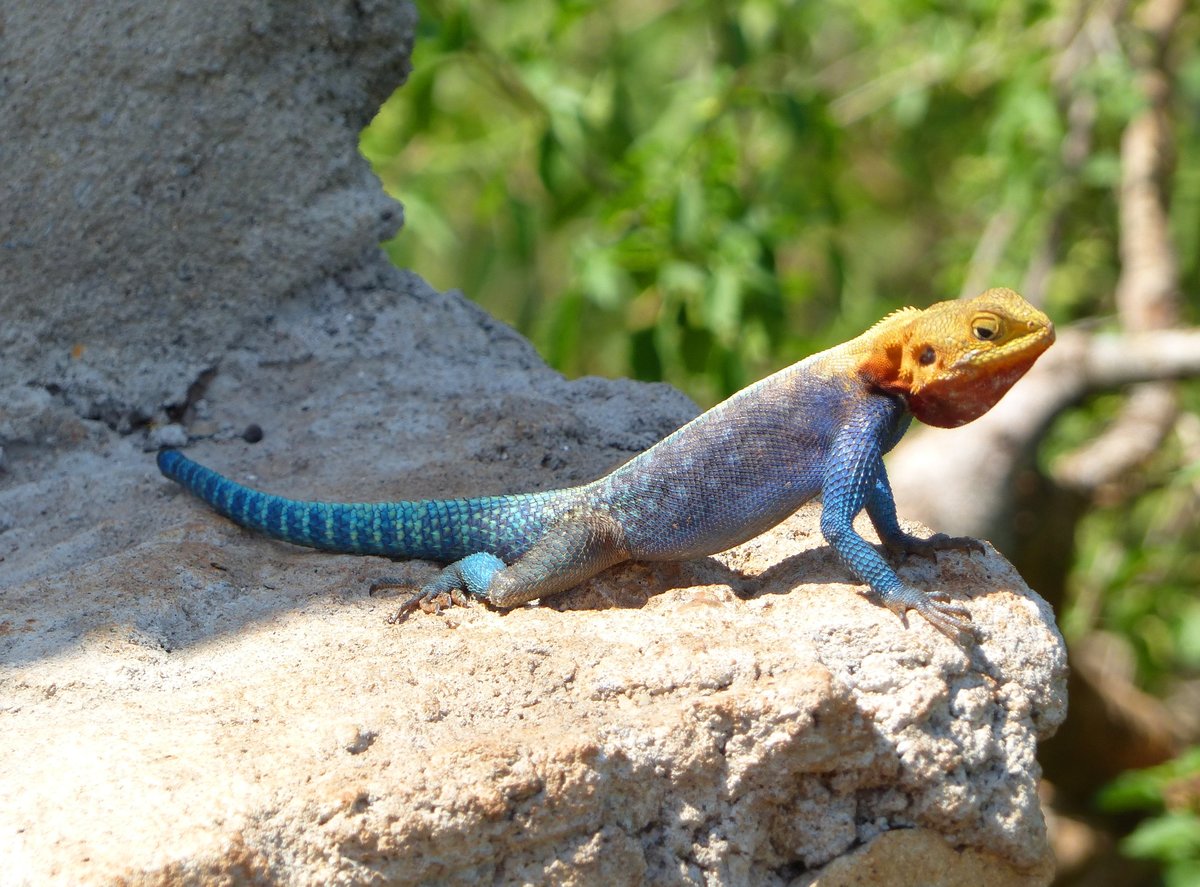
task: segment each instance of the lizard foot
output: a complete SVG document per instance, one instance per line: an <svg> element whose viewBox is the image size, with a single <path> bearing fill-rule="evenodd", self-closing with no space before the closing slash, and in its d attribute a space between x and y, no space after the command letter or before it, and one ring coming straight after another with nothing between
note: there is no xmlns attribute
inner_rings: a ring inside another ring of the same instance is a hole
<svg viewBox="0 0 1200 887"><path fill-rule="evenodd" d="M974 538L950 536L942 533L937 533L927 539L923 539L906 534L897 538L885 540L883 544L887 551L895 557L918 556L936 561L937 551L960 550L970 553L984 553L985 549L982 543Z"/></svg>
<svg viewBox="0 0 1200 887"><path fill-rule="evenodd" d="M970 612L960 604L953 602L947 593L939 591L926 593L910 586L903 587L884 595L884 603L901 618L907 628L907 612L914 609L933 626L953 641L958 642L962 633L976 638L974 629L970 622Z"/></svg>
<svg viewBox="0 0 1200 887"><path fill-rule="evenodd" d="M441 613L443 608L451 605L460 606L467 606L470 602L461 589L442 590L428 586L409 597L387 620L387 624L397 624L404 621L413 612L419 608L423 612L436 615ZM373 591L377 584L372 586Z"/></svg>
<svg viewBox="0 0 1200 887"><path fill-rule="evenodd" d="M419 607L423 612L440 613L442 607L465 602L460 593L459 600L454 600L454 594L448 591L431 590L426 585L418 592L410 596L387 621L389 625L404 621L410 613ZM384 576L371 583L367 591L372 597L381 590L411 587L412 582L403 578L392 576Z"/></svg>
<svg viewBox="0 0 1200 887"><path fill-rule="evenodd" d="M489 586L494 575L505 567L504 562L490 553L480 552L468 556L445 567L433 581L427 584L404 602L396 613L388 619L388 624L398 624L419 607L423 612L439 614L443 607L451 604L461 606L467 605L469 593L487 599ZM382 580L372 585L371 590L397 584L389 580Z"/></svg>

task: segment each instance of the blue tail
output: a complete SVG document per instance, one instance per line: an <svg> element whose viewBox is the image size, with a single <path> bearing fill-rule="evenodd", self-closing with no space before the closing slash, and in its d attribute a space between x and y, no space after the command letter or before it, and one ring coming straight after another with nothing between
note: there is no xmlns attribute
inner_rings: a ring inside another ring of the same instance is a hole
<svg viewBox="0 0 1200 887"><path fill-rule="evenodd" d="M461 499L403 501L376 503L334 503L296 500L257 491L229 479L173 450L160 450L156 461L162 474L175 481L239 525L294 544L336 552L451 562L483 550L511 564L539 537L547 522L565 509L553 492Z"/></svg>

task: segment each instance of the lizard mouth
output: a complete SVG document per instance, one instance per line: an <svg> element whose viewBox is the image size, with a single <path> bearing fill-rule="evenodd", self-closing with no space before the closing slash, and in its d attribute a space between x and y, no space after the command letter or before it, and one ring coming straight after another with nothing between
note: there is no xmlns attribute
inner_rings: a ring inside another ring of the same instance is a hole
<svg viewBox="0 0 1200 887"><path fill-rule="evenodd" d="M908 396L909 408L921 422L938 427L957 427L974 420L990 410L1012 386L1055 341L1055 332L1052 324L1029 321L1030 332L996 348L975 348L962 354L946 366L944 375L932 377Z"/></svg>

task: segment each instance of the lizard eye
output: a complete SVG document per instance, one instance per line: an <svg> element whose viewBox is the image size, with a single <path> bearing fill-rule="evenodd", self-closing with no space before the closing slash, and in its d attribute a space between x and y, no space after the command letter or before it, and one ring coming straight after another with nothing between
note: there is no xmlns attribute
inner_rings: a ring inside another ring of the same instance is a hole
<svg viewBox="0 0 1200 887"><path fill-rule="evenodd" d="M972 321L972 332L977 339L983 341L991 341L999 337L1001 328L999 318L992 314L984 313L975 316Z"/></svg>
<svg viewBox="0 0 1200 887"><path fill-rule="evenodd" d="M927 366L933 363L936 359L936 353L932 347L927 345L921 352L918 358L919 365Z"/></svg>

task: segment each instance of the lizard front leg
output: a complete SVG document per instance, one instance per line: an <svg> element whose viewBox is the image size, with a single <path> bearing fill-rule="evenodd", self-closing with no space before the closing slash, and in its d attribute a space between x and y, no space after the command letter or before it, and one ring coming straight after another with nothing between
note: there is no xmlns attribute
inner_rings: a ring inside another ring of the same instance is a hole
<svg viewBox="0 0 1200 887"><path fill-rule="evenodd" d="M881 519L884 525L883 536L892 538L909 537L900 530L883 466L881 441L887 440L900 406L886 397L869 397L837 433L827 456L822 491L823 508L821 522L822 533L852 573L871 588L889 608L904 620L908 610L915 609L936 628L954 641L961 632L970 633L969 612L940 591L927 593L904 583L873 546L866 542L853 528L854 517L872 501L872 520Z"/></svg>
<svg viewBox="0 0 1200 887"><path fill-rule="evenodd" d="M491 553L478 552L449 565L431 582L407 600L389 622L399 622L417 607L438 606L440 599L448 596L453 604L465 602L464 592L481 598L494 606L507 609L564 591L605 569L630 558L623 528L610 514L589 509L577 509L563 515L550 525L526 553L509 566Z"/></svg>
<svg viewBox="0 0 1200 887"><path fill-rule="evenodd" d="M977 540L970 537L956 537L938 533L923 539L907 533L900 527L893 494L882 460L875 482L867 498L865 507L869 517L884 546L893 557L915 555L936 560L937 551L956 550L983 553L985 547Z"/></svg>

